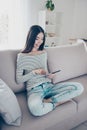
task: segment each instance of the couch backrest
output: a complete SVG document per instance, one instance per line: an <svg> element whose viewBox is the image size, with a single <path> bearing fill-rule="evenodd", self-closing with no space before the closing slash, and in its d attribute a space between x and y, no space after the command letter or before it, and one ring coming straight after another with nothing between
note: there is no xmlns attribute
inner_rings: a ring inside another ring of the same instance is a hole
<svg viewBox="0 0 87 130"><path fill-rule="evenodd" d="M87 51L84 43L80 44L82 43L74 45L69 45L57 47L46 48L46 50L48 54L48 63L49 71L52 72L56 70L62 69L61 70L61 71L55 75L55 79L54 77L53 82L55 83L69 79L75 77L82 75L87 73ZM3 51L0 51L0 78L7 83L8 86L15 92L19 92L25 89L23 84L17 84L15 79L16 79L15 75L16 69L16 63L17 55L19 52L19 50L7 50Z"/></svg>
<svg viewBox="0 0 87 130"><path fill-rule="evenodd" d="M69 45L65 45L57 47L46 48L46 50L48 54L48 63L49 71L52 72L56 70L60 70L58 69L62 70L58 73L57 72L53 80L54 84L55 83L62 81L67 80L71 78L72 78L85 74L87 74L87 47L85 43L79 43L77 44Z"/></svg>
<svg viewBox="0 0 87 130"><path fill-rule="evenodd" d="M17 52L18 54L19 50L6 50L4 51L0 51L0 78L7 83L7 84L14 92L18 92L23 90L24 88L23 89L23 84L18 85L16 82L15 77L16 79L15 75L16 69L16 64Z"/></svg>

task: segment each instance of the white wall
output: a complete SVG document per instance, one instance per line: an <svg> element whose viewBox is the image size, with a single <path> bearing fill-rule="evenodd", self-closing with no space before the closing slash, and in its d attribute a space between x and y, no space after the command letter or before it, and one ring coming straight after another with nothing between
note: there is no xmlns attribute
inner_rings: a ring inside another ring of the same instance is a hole
<svg viewBox="0 0 87 130"><path fill-rule="evenodd" d="M45 9L45 6L46 0L10 0L6 0L8 1L9 9L9 32L8 43L7 47L10 48L22 48L24 45L26 41L26 39L27 33L31 25L38 24L38 14L39 10L41 10ZM67 44L69 40L69 38L87 38L87 25L86 27L87 19L87 13L86 15L87 9L87 0L53 0L53 1L55 4L55 11L63 12L62 13L62 20L60 36L61 37L60 42L62 44Z"/></svg>
<svg viewBox="0 0 87 130"><path fill-rule="evenodd" d="M7 4L8 6L8 1L3 0L3 1L0 0L0 49L6 44L8 44L8 7Z"/></svg>
<svg viewBox="0 0 87 130"><path fill-rule="evenodd" d="M62 19L61 30L60 41L61 43L59 44L67 44L69 40L69 38L72 38L72 34L73 36L72 31L73 27L72 29L73 21L73 16L75 3L74 0L61 0L55 1L57 0L53 1L55 2L56 8L55 10L61 12L62 12Z"/></svg>
<svg viewBox="0 0 87 130"><path fill-rule="evenodd" d="M22 48L24 46L26 38L27 33L29 29L30 22L29 21L29 13L28 8L29 10L28 1L29 0L14 0L16 1L12 0L9 0L9 31L8 42L9 40L8 48L16 49L17 48Z"/></svg>
<svg viewBox="0 0 87 130"><path fill-rule="evenodd" d="M29 6L29 11L30 17L29 15L30 21L30 26L36 24L38 24L38 14L39 10L45 9L45 6L44 8L45 1L43 0L29 0L28 4Z"/></svg>
<svg viewBox="0 0 87 130"><path fill-rule="evenodd" d="M87 8L87 0L53 0L53 1L55 4L55 11L58 11L63 13L62 21L61 32L61 44L66 44L68 43L70 38L87 38L87 25L86 27L87 19L87 14L86 16ZM34 24L38 24L38 14L39 10L45 9L45 5L46 1L42 0L29 0L29 3L31 12L29 18L30 16L30 26Z"/></svg>
<svg viewBox="0 0 87 130"><path fill-rule="evenodd" d="M75 0L74 16L74 17L73 21L74 19L73 24L73 33L74 37L79 38L86 38L87 40L87 0Z"/></svg>

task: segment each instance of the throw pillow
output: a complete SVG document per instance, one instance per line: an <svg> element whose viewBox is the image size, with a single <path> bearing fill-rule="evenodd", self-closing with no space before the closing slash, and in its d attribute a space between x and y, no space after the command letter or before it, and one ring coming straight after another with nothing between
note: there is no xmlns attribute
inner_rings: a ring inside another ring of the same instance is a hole
<svg viewBox="0 0 87 130"><path fill-rule="evenodd" d="M6 123L10 125L20 126L21 122L21 116L22 116L19 104L18 103L17 99L14 93L13 92L7 85L4 81L0 79L0 114Z"/></svg>
<svg viewBox="0 0 87 130"><path fill-rule="evenodd" d="M87 49L85 44L83 43L75 43L77 44L69 45L65 45L56 47L46 48L46 49L48 56L48 67L50 72L55 72L53 71L61 70L60 72L55 74L53 81L53 83L55 83L67 80L71 78L72 78L85 74L87 74L87 52L86 48Z"/></svg>

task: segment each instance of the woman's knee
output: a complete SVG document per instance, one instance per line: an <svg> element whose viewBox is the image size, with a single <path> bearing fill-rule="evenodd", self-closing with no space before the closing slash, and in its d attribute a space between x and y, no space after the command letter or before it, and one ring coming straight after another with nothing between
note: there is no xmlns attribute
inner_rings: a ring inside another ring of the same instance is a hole
<svg viewBox="0 0 87 130"><path fill-rule="evenodd" d="M30 111L32 115L37 116L39 116L39 114L41 110L43 104L42 103L41 99L40 98L36 98L32 99L30 98L32 97L28 98L28 106Z"/></svg>
<svg viewBox="0 0 87 130"><path fill-rule="evenodd" d="M81 93L83 92L84 88L82 84L78 82L70 82L69 85L73 87L73 88Z"/></svg>
<svg viewBox="0 0 87 130"><path fill-rule="evenodd" d="M77 83L77 90L80 95L84 90L84 88L82 84L81 83Z"/></svg>
<svg viewBox="0 0 87 130"><path fill-rule="evenodd" d="M79 96L81 93L82 95L82 93L84 90L84 88L82 84L77 82L72 82L73 87L73 91L76 96Z"/></svg>
<svg viewBox="0 0 87 130"><path fill-rule="evenodd" d="M41 116L53 110L53 104L51 103L44 103L41 99L37 98L33 99L29 98L28 101L28 106L30 111L32 115L37 116Z"/></svg>

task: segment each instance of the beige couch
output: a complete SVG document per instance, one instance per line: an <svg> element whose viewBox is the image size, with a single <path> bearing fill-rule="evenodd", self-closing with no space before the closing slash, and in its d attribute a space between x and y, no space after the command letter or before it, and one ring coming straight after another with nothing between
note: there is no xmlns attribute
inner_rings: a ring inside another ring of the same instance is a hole
<svg viewBox="0 0 87 130"><path fill-rule="evenodd" d="M76 44L63 46L58 47L46 48L46 50L48 54L48 68L50 72L54 71L55 70L61 69L61 72L57 73L53 80L53 83L66 82L78 82L82 83L84 87L84 91L81 95L66 103L57 107L55 110L41 117L35 117L30 114L28 110L26 96L26 92L23 84L18 85L17 83L16 85L15 78L16 63L17 53L20 51L18 50L10 50L0 51L0 78L12 89L16 96L22 112L22 121L20 126L13 126L6 124L3 120L2 118L1 122L1 126L2 126L1 130L69 130L74 127L83 122L87 120L87 49L85 44L81 43L80 44Z"/></svg>

